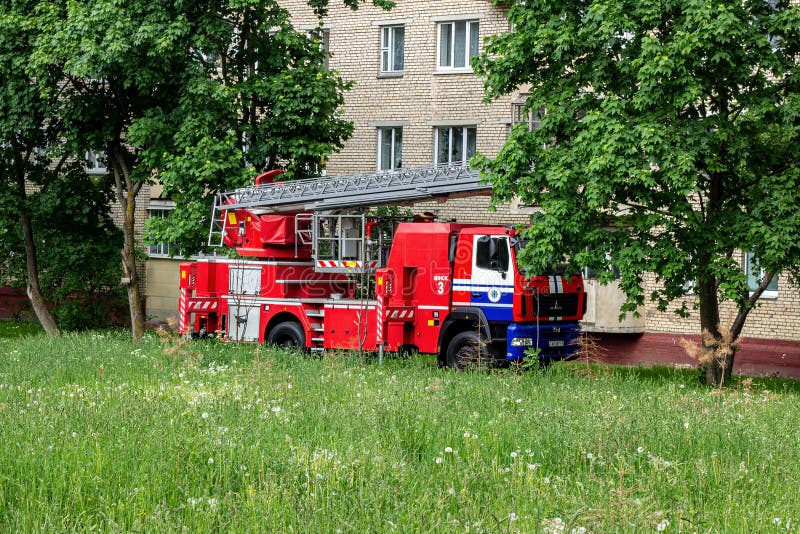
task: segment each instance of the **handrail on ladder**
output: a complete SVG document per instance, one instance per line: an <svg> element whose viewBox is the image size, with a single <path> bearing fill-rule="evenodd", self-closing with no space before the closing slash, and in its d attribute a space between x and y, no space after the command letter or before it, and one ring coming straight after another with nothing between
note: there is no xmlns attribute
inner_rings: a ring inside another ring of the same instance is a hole
<svg viewBox="0 0 800 534"><path fill-rule="evenodd" d="M274 213L296 211L330 209L375 205L390 202L400 202L459 192L489 189L492 185L479 182L479 172L462 163L436 165L346 176L330 176L283 182L255 185L222 193L215 197L214 210L249 209L263 209Z"/></svg>

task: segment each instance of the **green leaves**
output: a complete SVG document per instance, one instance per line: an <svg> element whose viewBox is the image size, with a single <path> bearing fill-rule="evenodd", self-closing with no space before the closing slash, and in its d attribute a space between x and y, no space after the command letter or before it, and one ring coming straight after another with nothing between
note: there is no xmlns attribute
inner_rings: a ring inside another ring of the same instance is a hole
<svg viewBox="0 0 800 534"><path fill-rule="evenodd" d="M473 64L484 78L488 99L530 86L526 112L546 108L540 129L530 131L518 124L495 159L474 158L494 187L496 202L519 195L525 203L539 205L544 210L530 231L531 249L524 259L539 272L556 256L606 271L611 264L620 267L629 310L642 301L643 273L654 272L659 284L652 296L664 307L699 279L715 281L720 288L720 298L734 300L744 309L748 307L744 276L734 250L755 251L767 270L796 269L800 231L796 218L784 208L800 201L797 167L800 162L798 80L800 49L800 8L783 3L772 9L767 2L685 0L669 3L640 3L624 0L543 0L512 4L508 13L514 31L487 39L485 51Z"/></svg>

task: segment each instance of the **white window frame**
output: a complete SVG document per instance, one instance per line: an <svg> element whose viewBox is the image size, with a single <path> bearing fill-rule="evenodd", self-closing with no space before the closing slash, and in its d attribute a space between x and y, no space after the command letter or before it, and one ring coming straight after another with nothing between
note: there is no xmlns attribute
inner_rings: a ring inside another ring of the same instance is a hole
<svg viewBox="0 0 800 534"><path fill-rule="evenodd" d="M148 257L153 258L170 258L170 251L171 245L167 243L148 244ZM175 208L173 207L157 206L157 207L148 207L148 218L163 218Z"/></svg>
<svg viewBox="0 0 800 534"><path fill-rule="evenodd" d="M750 277L753 276L760 282L767 273L764 269L759 266L759 272L757 276L751 272L753 258L754 254L751 252L745 252L743 255L743 268L744 272L747 277L747 281L750 294L752 295L755 288L750 286ZM775 289L770 289L769 287L763 291L760 298L774 299L778 297L779 289L779 283L778 276L777 273L770 283L770 285L774 284Z"/></svg>
<svg viewBox="0 0 800 534"><path fill-rule="evenodd" d="M476 19L471 19L467 20L462 20L442 21L437 24L437 41L436 58L437 72L442 73L472 73L471 58L479 53L480 47L480 22ZM455 26L462 23L465 24L464 45L465 59L464 57L465 65L456 67L455 62L456 41ZM442 34L445 27L450 27L449 57L448 59L449 65L442 65ZM471 53L471 44L474 31L477 31L477 48L474 53Z"/></svg>
<svg viewBox="0 0 800 534"><path fill-rule="evenodd" d="M377 129L377 171L395 170L402 167L402 126L379 126ZM391 142L390 161L389 166L384 168L384 164L382 154L383 136L388 134L391 135ZM396 159L396 152L399 148L400 154L400 163L395 168L394 163ZM399 144L397 138L398 131L400 133L399 140Z"/></svg>
<svg viewBox="0 0 800 534"><path fill-rule="evenodd" d="M477 125L463 125L453 126L443 125L434 127L434 163L437 164L467 163L471 156L468 153L468 138L470 129L474 130L476 143L475 151L477 151ZM453 161L453 130L462 129L462 153L466 156L464 160L458 161ZM449 146L448 147L448 161L439 161L439 132L444 129L450 129L450 134L448 137Z"/></svg>
<svg viewBox="0 0 800 534"><path fill-rule="evenodd" d="M403 73L405 61L404 53L405 45L405 24L394 24L390 25L385 25L380 27L380 74L398 75ZM399 69L395 63L395 49L397 45L396 31L401 28L403 32L403 44L400 50L402 57L402 65Z"/></svg>
<svg viewBox="0 0 800 534"><path fill-rule="evenodd" d="M88 150L85 155L86 163L86 173L94 175L100 175L109 173L107 167L102 165L99 160L105 156L105 152L101 150Z"/></svg>

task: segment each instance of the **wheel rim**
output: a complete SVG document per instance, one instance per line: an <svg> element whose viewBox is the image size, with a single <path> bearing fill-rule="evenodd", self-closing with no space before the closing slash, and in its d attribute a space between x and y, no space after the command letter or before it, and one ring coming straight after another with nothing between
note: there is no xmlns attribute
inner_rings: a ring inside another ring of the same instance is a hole
<svg viewBox="0 0 800 534"><path fill-rule="evenodd" d="M464 344L456 351L454 365L458 369L466 369L479 366L480 362L481 356L477 343L473 341Z"/></svg>

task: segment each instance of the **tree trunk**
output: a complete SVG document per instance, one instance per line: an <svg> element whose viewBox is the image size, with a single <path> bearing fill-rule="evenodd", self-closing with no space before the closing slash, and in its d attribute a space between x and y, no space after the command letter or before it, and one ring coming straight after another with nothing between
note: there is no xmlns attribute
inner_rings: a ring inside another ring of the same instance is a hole
<svg viewBox="0 0 800 534"><path fill-rule="evenodd" d="M26 271L27 285L26 292L36 317L46 333L52 335L60 335L60 331L52 314L48 308L46 302L41 293L41 289L39 280L37 251L33 233L33 226L31 216L24 211L27 198L25 186L25 174L23 165L18 162L15 171L16 184L19 190L20 204L20 222L22 230L26 259Z"/></svg>
<svg viewBox="0 0 800 534"><path fill-rule="evenodd" d="M20 220L23 232L26 258L27 294L32 306L34 312L38 320L46 333L52 335L60 335L60 331L52 314L48 308L46 302L41 293L38 272L38 262L36 248L33 233L31 217L23 212L20 216Z"/></svg>
<svg viewBox="0 0 800 534"><path fill-rule="evenodd" d="M144 334L145 326L145 320L142 308L142 301L140 289L140 282L136 263L135 244L135 224L136 190L128 187L124 215L123 226L124 244L121 252L124 277L123 282L126 286L129 304L132 338L136 340L141 340Z"/></svg>
<svg viewBox="0 0 800 534"><path fill-rule="evenodd" d="M705 335L701 336L704 352L714 354L718 353L722 336L720 331L719 304L716 281L714 277L707 277L699 280L697 285L699 300L701 331L708 332L710 336ZM730 378L733 365L734 350L717 358L713 358L704 362L701 366L702 377L705 384L721 388L725 381Z"/></svg>

